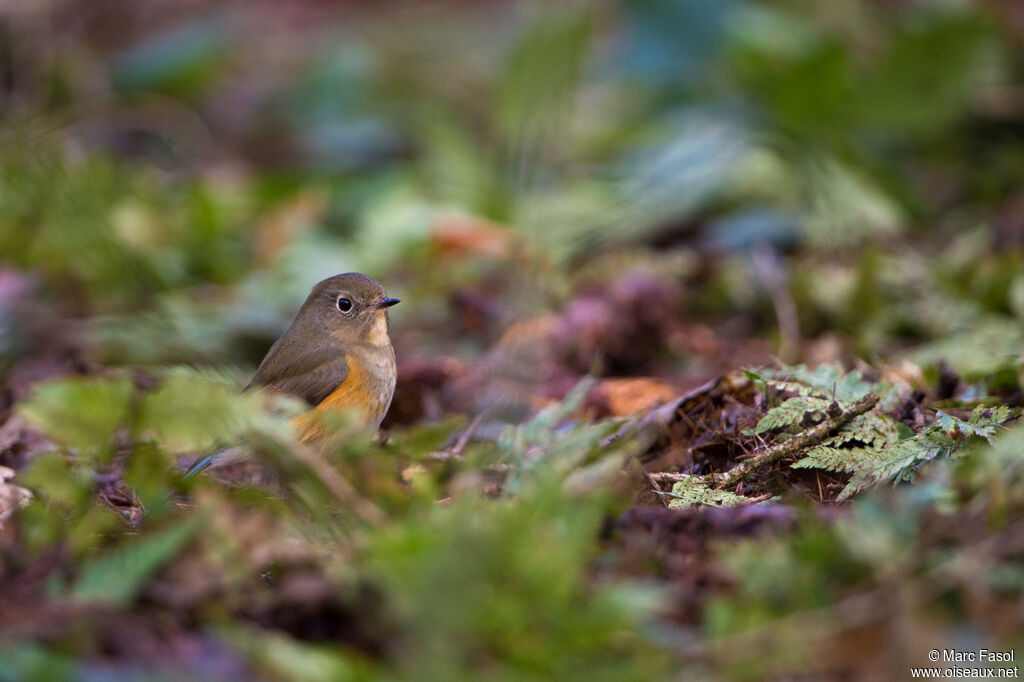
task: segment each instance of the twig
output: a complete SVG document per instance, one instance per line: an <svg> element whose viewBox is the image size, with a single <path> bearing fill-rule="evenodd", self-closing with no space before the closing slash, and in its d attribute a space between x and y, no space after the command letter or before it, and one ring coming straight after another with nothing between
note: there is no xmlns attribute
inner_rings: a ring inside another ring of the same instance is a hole
<svg viewBox="0 0 1024 682"><path fill-rule="evenodd" d="M652 480L661 480L676 481L689 480L696 477L694 475L688 474L669 472L656 472L648 474Z"/></svg>
<svg viewBox="0 0 1024 682"><path fill-rule="evenodd" d="M456 456L460 455L465 448L483 420L490 412L490 410L484 410L477 414L457 440L451 450L451 454Z"/></svg>
<svg viewBox="0 0 1024 682"><path fill-rule="evenodd" d="M743 480L759 467L800 452L821 443L854 419L872 409L877 405L880 399L878 395L870 393L845 411L831 410L827 419L790 439L738 464L728 471L715 477L713 484L719 488L728 488Z"/></svg>

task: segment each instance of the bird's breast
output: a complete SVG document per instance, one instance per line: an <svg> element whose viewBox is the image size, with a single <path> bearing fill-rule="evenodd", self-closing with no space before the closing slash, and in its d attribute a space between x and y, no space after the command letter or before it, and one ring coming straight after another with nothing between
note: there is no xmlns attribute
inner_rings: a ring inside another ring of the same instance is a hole
<svg viewBox="0 0 1024 682"><path fill-rule="evenodd" d="M310 417L303 426L303 441L316 440L326 435L322 420L318 418L327 410L353 410L361 413L367 425L377 428L391 405L396 382L396 369L393 349L389 345L385 348L376 347L347 355L348 372L344 381L312 410Z"/></svg>

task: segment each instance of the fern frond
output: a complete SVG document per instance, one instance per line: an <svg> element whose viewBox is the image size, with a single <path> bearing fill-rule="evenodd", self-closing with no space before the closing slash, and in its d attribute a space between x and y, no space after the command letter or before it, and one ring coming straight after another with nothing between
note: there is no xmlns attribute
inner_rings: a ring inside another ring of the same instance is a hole
<svg viewBox="0 0 1024 682"><path fill-rule="evenodd" d="M792 397L781 404L769 410L759 421L755 429L744 431L748 435L753 435L780 428L798 425L808 413L814 413L823 414L831 404L830 400L805 395Z"/></svg>
<svg viewBox="0 0 1024 682"><path fill-rule="evenodd" d="M874 465L856 472L838 499L843 499L870 486L886 480L896 483L910 479L918 466L937 457L951 457L962 451L968 444L981 440L990 441L1000 427L1011 415L1011 409L1003 405L993 408L978 406L966 421L939 411L934 424L912 438L901 440L882 449Z"/></svg>
<svg viewBox="0 0 1024 682"><path fill-rule="evenodd" d="M932 427L912 438L905 439L889 446L881 451L873 465L856 472L837 499L841 500L888 479L894 484L911 479L915 470L923 463L941 457L949 457L959 446L939 429Z"/></svg>
<svg viewBox="0 0 1024 682"><path fill-rule="evenodd" d="M882 381L874 383L864 380L860 369L845 373L840 366L833 364L822 364L810 370L803 364L795 366L782 365L778 368L763 368L751 373L771 388L801 395L808 395L850 403L863 399L869 392L879 395L884 409L892 409L898 402L899 391L890 382Z"/></svg>
<svg viewBox="0 0 1024 682"><path fill-rule="evenodd" d="M823 364L813 369L808 369L804 364L796 366L788 366L759 370L757 373L761 378L787 390L792 390L804 395L813 395L845 402L856 402L877 388L875 384L863 380L861 371L856 370L846 373L836 364Z"/></svg>
<svg viewBox="0 0 1024 682"><path fill-rule="evenodd" d="M808 450L803 458L792 464L792 468L811 468L843 473L854 473L867 468L875 464L879 457L879 452L876 448L868 447L841 448L825 445L821 445Z"/></svg>
<svg viewBox="0 0 1024 682"><path fill-rule="evenodd" d="M669 503L669 508L708 507L716 507L733 506L748 503L750 499L725 490L719 490L697 480L682 480L676 482L673 487L672 492L666 494L674 498Z"/></svg>
<svg viewBox="0 0 1024 682"><path fill-rule="evenodd" d="M971 437L979 437L989 441L996 433L999 426L1009 418L1011 411L1009 407L1002 405L994 408L979 405L973 411L970 417L965 421L938 410L936 416L936 425L952 438Z"/></svg>
<svg viewBox="0 0 1024 682"><path fill-rule="evenodd" d="M903 437L899 422L882 413L873 411L860 416L855 419L842 430L831 440L824 444L836 447L854 442L858 442L866 446L871 446L875 449L880 449L890 444L898 441ZM911 435L908 429L907 434Z"/></svg>
<svg viewBox="0 0 1024 682"><path fill-rule="evenodd" d="M872 393L880 397L877 405L853 418L830 437L805 451L791 467L799 469L818 469L851 475L850 481L839 496L840 500L884 481L897 483L911 479L919 466L933 459L954 457L972 443L992 440L1002 424L1016 413L1006 406L978 406L966 420L940 411L924 430L916 434L885 412L898 404L899 396L895 387L885 382L869 383L855 370L845 374L838 365L823 365L811 370L803 365L793 367L767 368L748 373L768 390L792 396L766 412L755 427L744 432L749 436L783 428L796 435L808 416L821 419L832 410L848 411L855 402Z"/></svg>

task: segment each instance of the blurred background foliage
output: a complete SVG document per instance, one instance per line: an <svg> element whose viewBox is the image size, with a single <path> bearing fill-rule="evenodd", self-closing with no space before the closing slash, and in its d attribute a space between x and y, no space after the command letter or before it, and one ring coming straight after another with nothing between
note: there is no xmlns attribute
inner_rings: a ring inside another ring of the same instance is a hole
<svg viewBox="0 0 1024 682"><path fill-rule="evenodd" d="M575 264L613 250L693 253L739 263L704 272L682 271L693 312L747 315L771 324L770 286L750 275L749 254L762 246L784 255L782 287L792 289L802 338L838 329L861 356L888 356L894 341L919 341L1019 319L1024 302L1018 210L1021 169L1018 12L1012 3L575 2L555 8L515 3L341 6L301 3L287 10L153 1L126 10L113 4L43 3L7 13L5 25L0 251L12 266L32 272L75 320L89 316L92 344L108 361L258 361L258 343L239 359L239 341L270 338L316 278L350 269L370 271L398 288L416 283L417 310L395 311L398 324L417 314L444 329L447 291L514 260L524 304L500 315L505 323L565 296ZM439 260L456 262L443 276L427 273ZM915 246L907 268L902 245ZM970 333L957 341L978 348ZM951 305L965 315L941 315Z"/></svg>
<svg viewBox="0 0 1024 682"><path fill-rule="evenodd" d="M99 679L116 668L122 679L479 679L648 679L676 673L751 678L805 664L821 641L842 633L814 626L856 585L879 605L895 595L908 601L886 627L945 637L971 639L956 626L1021 595L1019 542L977 548L934 528L947 513L992 539L1016 529L1024 498L1019 472L1020 426L977 457L942 463L912 488L857 502L856 521L840 526L802 518L791 536L724 544L725 590L680 623L656 619L666 586L621 579L602 537L626 503L607 481L624 452L603 440L615 423L558 429L542 415L438 468L428 457L492 392L504 393L510 364L534 394L561 399L582 373L654 374L681 390L744 363L851 360L897 367L915 388L962 376L961 397L1021 403L1024 344L1024 13L1014 0L603 0L563 2L228 2L76 0L0 4L0 419L17 413L53 438L0 458L36 496L1 537L13 645L0 656L0 679ZM236 391L317 280L349 269L371 273L404 302L391 317L402 372L389 446L344 437L329 461L356 490L348 489L302 452L287 424L294 404L270 412ZM278 474L284 497L181 479L176 458L241 437ZM550 372L514 324L558 311L562 316ZM426 363L454 386L436 405L405 410L398 402L427 380ZM494 500L469 494L496 464L512 471L516 494ZM762 633L795 611L819 616L777 628L772 647L749 647L738 633ZM586 344L598 312L624 331L601 352ZM114 511L122 478L146 520ZM905 594L924 584L942 603ZM40 379L68 374L83 376L34 388ZM540 451L552 466L528 467Z"/></svg>

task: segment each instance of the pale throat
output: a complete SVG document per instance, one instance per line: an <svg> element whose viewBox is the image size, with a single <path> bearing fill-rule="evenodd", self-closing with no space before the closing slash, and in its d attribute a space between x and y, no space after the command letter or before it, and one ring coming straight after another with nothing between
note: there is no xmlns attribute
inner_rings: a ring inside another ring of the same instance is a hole
<svg viewBox="0 0 1024 682"><path fill-rule="evenodd" d="M390 340L388 332L388 324L386 314L382 311L374 312L374 319L365 340L365 343L376 346L385 346L390 345Z"/></svg>

